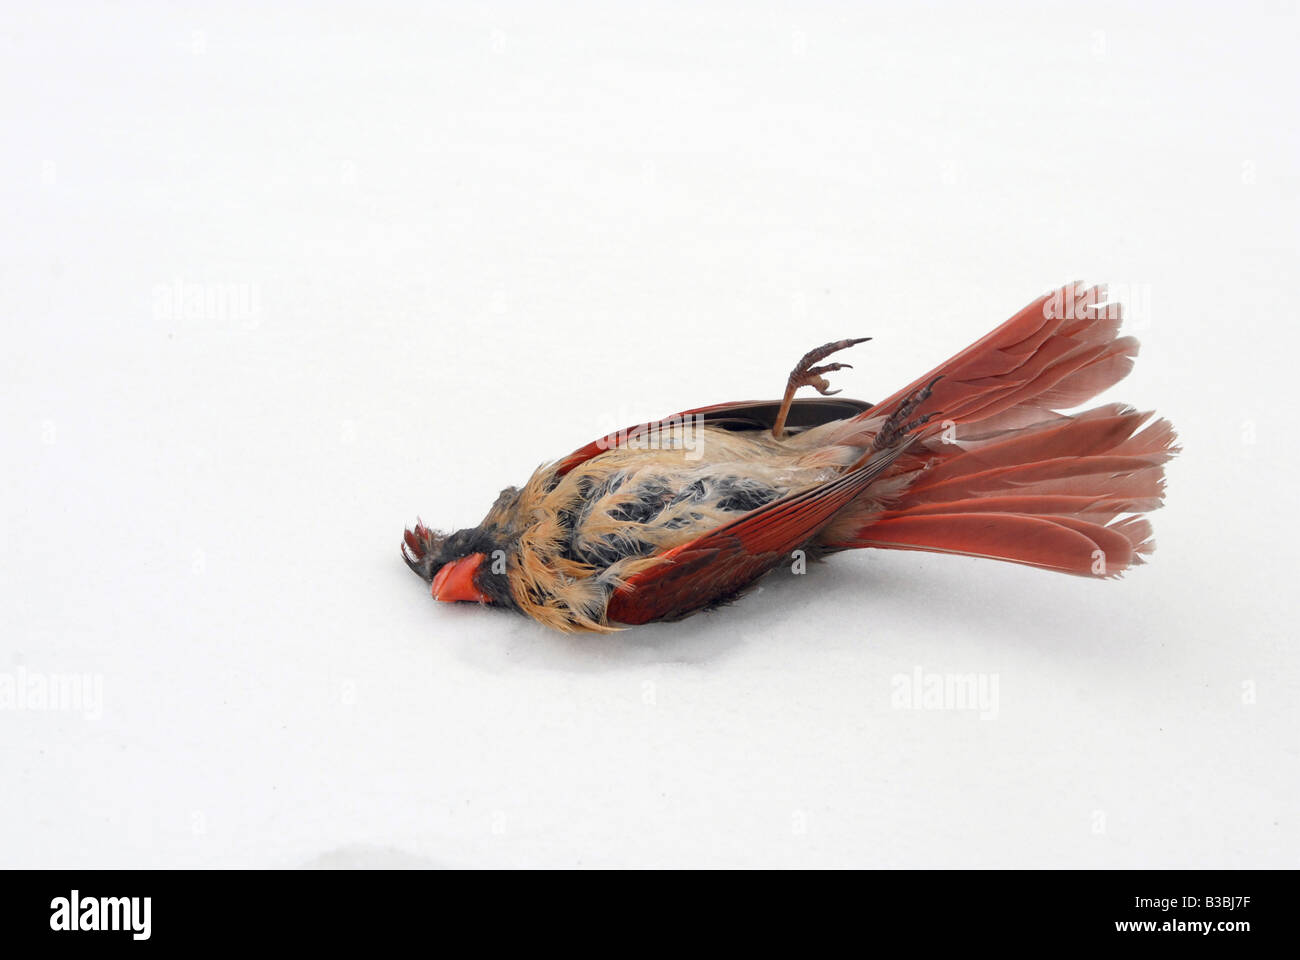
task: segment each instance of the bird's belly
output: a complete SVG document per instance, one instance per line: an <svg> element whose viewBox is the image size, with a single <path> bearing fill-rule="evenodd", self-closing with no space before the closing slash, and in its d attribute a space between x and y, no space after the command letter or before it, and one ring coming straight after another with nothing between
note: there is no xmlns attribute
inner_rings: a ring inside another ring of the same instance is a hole
<svg viewBox="0 0 1300 960"><path fill-rule="evenodd" d="M753 510L828 479L829 468L801 467L795 458L772 450L771 445L724 432L723 437L706 437L699 447L668 450L612 450L585 463L567 476L553 494L558 495L557 512L567 541L562 550L567 559L595 568L604 569L686 543Z"/></svg>

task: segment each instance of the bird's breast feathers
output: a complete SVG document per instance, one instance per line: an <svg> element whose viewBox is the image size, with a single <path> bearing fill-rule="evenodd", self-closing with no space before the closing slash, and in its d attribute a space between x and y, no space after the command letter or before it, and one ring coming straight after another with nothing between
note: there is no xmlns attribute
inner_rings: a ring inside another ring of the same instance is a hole
<svg viewBox="0 0 1300 960"><path fill-rule="evenodd" d="M514 601L530 615L562 627L600 628L610 593L663 552L686 544L734 519L792 493L801 492L835 477L854 453L853 447L828 458L825 446L775 441L769 435L687 425L646 441L606 450L558 477L553 467L542 467L524 488L518 506L527 520L511 560Z"/></svg>

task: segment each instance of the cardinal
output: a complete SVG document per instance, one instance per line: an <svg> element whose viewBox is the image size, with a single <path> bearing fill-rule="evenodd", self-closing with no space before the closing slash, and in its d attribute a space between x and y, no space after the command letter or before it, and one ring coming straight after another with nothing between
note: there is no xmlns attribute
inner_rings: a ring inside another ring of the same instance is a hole
<svg viewBox="0 0 1300 960"><path fill-rule="evenodd" d="M1066 415L1127 375L1139 350L1136 339L1120 335L1121 311L1102 286L1071 284L1040 297L986 336L877 404L835 397L825 376L850 365L824 360L869 338L842 339L808 352L789 375L782 400L734 402L701 407L602 437L537 470L523 486L504 489L479 526L441 534L420 523L405 531L401 554L439 601L480 603L514 610L559 631L604 631L656 621L670 621L734 600L770 571L858 548L926 551L1000 560L1067 574L1111 580L1143 561L1155 546L1146 513L1162 505L1165 463L1178 451L1171 423L1117 402ZM823 397L795 398L803 387L814 387Z"/></svg>

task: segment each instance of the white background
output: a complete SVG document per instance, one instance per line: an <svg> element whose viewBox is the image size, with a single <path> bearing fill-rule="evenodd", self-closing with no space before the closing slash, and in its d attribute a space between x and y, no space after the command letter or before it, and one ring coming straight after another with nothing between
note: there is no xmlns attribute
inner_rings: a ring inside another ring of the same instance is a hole
<svg viewBox="0 0 1300 960"><path fill-rule="evenodd" d="M0 22L3 524L1 677L91 674L103 685L99 710L0 710L0 863L6 866L414 865L1295 866L1300 849L1295 628L1296 458L1293 413L1300 205L1295 1L1234 5L1093 4L981 8L772 3L524 6L114 4L7 5ZM610 429L700 404L776 396L802 351L836 337L872 335L837 381L847 395L879 400L1053 286L1076 278L1110 281L1131 300L1144 351L1134 375L1109 394L1174 419L1186 450L1172 465L1154 562L1119 582L1090 582L992 562L904 553L847 554L713 614L609 637L561 636L504 613L435 603L397 556L401 529L418 515L444 529L476 523L501 488ZM898 710L893 677L924 673L997 675L997 712Z"/></svg>

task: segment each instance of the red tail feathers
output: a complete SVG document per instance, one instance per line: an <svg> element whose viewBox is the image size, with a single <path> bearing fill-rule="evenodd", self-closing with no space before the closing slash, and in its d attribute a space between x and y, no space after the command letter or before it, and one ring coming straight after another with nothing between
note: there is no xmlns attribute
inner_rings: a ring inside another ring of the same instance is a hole
<svg viewBox="0 0 1300 960"><path fill-rule="evenodd" d="M1140 515L1159 506L1163 496L1163 465L1176 451L1172 424L1114 403L1069 417L1051 411L1087 401L1125 376L1139 347L1133 338L1117 338L1121 315L1117 304L1105 304L1105 289L1071 286L1039 299L981 340L871 410L867 416L890 412L916 387L943 375L925 406L944 424L915 446L896 472L917 471L903 493L886 507L865 501L843 513L822 539L831 548L872 547L943 552L1000 559L1079 575L1117 576L1153 549L1150 524Z"/></svg>

